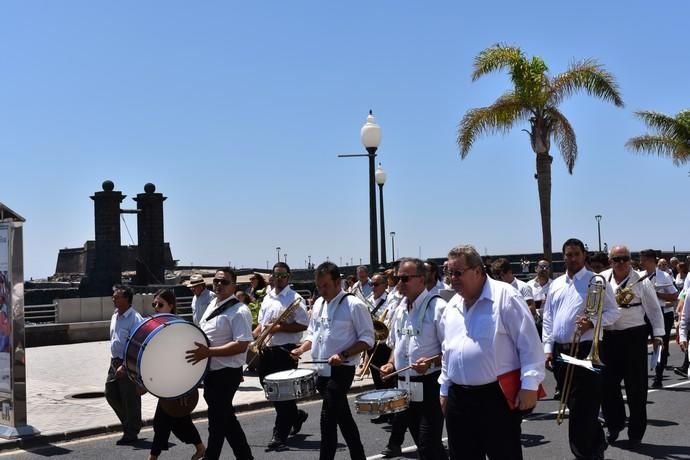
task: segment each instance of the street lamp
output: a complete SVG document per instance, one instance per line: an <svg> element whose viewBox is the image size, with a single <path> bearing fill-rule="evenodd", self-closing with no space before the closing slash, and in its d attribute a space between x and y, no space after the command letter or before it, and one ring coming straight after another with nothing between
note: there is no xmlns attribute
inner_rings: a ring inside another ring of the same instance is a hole
<svg viewBox="0 0 690 460"><path fill-rule="evenodd" d="M277 255L277 262L280 262L280 252L281 248L280 247L276 247Z"/></svg>
<svg viewBox="0 0 690 460"><path fill-rule="evenodd" d="M390 232L390 233L392 245L392 261L395 262L395 237L396 233L394 231Z"/></svg>
<svg viewBox="0 0 690 460"><path fill-rule="evenodd" d="M284 263L287 264L287 254L285 253L283 254L284 258Z"/></svg>
<svg viewBox="0 0 690 460"><path fill-rule="evenodd" d="M598 242L599 252L602 252L601 237L600 222L602 218L602 215L595 215L595 218L597 222L598 236Z"/></svg>
<svg viewBox="0 0 690 460"><path fill-rule="evenodd" d="M384 206L383 193L383 187L385 183L386 179L386 174L382 167L380 162L375 174L375 180L379 187L380 209L380 224L381 246L381 264L384 265L386 264L386 254L385 231Z"/></svg>

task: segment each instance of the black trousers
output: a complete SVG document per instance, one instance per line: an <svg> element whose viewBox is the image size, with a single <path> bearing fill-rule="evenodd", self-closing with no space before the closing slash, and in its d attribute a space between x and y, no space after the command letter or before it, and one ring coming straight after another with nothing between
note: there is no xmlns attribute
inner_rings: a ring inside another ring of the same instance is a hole
<svg viewBox="0 0 690 460"><path fill-rule="evenodd" d="M660 363L658 363L655 370L656 374L656 379L660 381L663 377L663 374L668 362L669 352L669 345L671 329L672 329L674 321L674 315L673 311L663 313L665 331L665 335L663 337L663 349L661 354Z"/></svg>
<svg viewBox="0 0 690 460"><path fill-rule="evenodd" d="M264 378L271 373L297 368L297 362L291 358L289 351L295 348L296 344L288 344L278 347L264 347L262 351L258 370L260 382L263 385ZM277 401L273 403L274 408L276 412L276 417L273 430L273 436L285 440L288 436L295 421L298 415L297 404L295 400L289 401Z"/></svg>
<svg viewBox="0 0 690 460"><path fill-rule="evenodd" d="M386 345L381 343L366 353L373 353L373 357L371 359L371 364L372 364L379 368L388 362L392 350ZM370 368L371 375L376 389L394 388L396 385L396 381L394 378L383 381L379 372L371 367Z"/></svg>
<svg viewBox="0 0 690 460"><path fill-rule="evenodd" d="M141 397L138 393L138 386L126 376L118 379L115 378L115 370L124 362L120 359L112 358L105 385L105 396L108 403L116 414L122 425L124 436L134 438L138 435L142 426L141 411Z"/></svg>
<svg viewBox="0 0 690 460"><path fill-rule="evenodd" d="M446 416L450 460L483 460L487 457L491 460L519 460L523 458L520 440L521 432L521 415L519 410L511 411L498 382L478 387L467 387L452 384L449 389Z"/></svg>
<svg viewBox="0 0 690 460"><path fill-rule="evenodd" d="M244 432L236 416L232 401L242 379L242 368L224 368L222 369L208 372L204 380L204 398L208 406L208 425L209 435L207 448L204 460L215 460L219 459L223 446L224 440L227 439L237 460L249 460L253 459L252 453Z"/></svg>
<svg viewBox="0 0 690 460"><path fill-rule="evenodd" d="M348 447L351 460L365 460L366 458L357 426L352 416L347 398L347 393L353 381L355 370L354 366L331 366L331 377L318 376L316 386L323 399L320 419L321 439L319 460L333 460L337 449L337 428L339 427Z"/></svg>
<svg viewBox="0 0 690 460"><path fill-rule="evenodd" d="M605 364L603 371L603 387L602 410L609 430L621 431L625 426L625 405L620 386L623 379L630 415L628 425L628 438L641 440L646 430L647 420L646 408L648 383L647 360L647 325L643 325L619 331L604 331L604 337L602 345L602 359Z"/></svg>
<svg viewBox="0 0 690 460"><path fill-rule="evenodd" d="M418 458L422 460L443 460L448 458L442 443L442 433L444 420L439 399L440 384L438 382L440 371L427 375L413 378L413 381L419 381L423 383L423 402L411 402L408 409L395 415L404 426L408 428L417 446Z"/></svg>
<svg viewBox="0 0 690 460"><path fill-rule="evenodd" d="M598 419L602 396L603 386L603 380L601 374L587 370L581 367L575 366L567 406L569 410L569 442L572 453L579 459L597 458L606 449L607 445L603 429ZM566 372L567 365L557 359L562 352L570 355L570 344L559 344L554 344L555 371L563 379ZM588 355L592 345L591 341L580 342L577 358L584 359Z"/></svg>
<svg viewBox="0 0 690 460"><path fill-rule="evenodd" d="M168 414L162 409L159 400L155 413L153 421L154 436L151 449L151 455L158 456L162 451L168 449L168 443L171 432L181 441L187 444L197 445L201 443L201 439L198 431L192 421L191 415L187 415L182 417L173 417Z"/></svg>

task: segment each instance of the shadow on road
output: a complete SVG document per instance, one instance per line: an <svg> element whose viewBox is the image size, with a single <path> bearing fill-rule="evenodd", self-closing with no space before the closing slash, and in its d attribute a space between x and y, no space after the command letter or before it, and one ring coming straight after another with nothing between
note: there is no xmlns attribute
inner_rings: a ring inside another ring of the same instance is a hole
<svg viewBox="0 0 690 460"><path fill-rule="evenodd" d="M637 454L649 456L649 458L660 459L669 459L690 458L690 447L686 446L658 445L646 444L644 443L633 449L630 449L623 444L620 446L616 446L624 450L628 450Z"/></svg>

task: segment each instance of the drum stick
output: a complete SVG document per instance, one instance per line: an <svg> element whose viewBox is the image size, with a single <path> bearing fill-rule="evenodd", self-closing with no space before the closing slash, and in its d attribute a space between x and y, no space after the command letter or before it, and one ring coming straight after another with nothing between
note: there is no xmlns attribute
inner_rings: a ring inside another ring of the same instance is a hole
<svg viewBox="0 0 690 460"><path fill-rule="evenodd" d="M396 376L401 373L412 368L412 365L411 365L391 373L387 375L381 377L382 381L388 380L394 376ZM440 357L442 355L440 354L433 356L422 361L425 363L428 363Z"/></svg>
<svg viewBox="0 0 690 460"><path fill-rule="evenodd" d="M326 364L330 361L326 360L314 360L312 361L306 361L300 363L302 364Z"/></svg>

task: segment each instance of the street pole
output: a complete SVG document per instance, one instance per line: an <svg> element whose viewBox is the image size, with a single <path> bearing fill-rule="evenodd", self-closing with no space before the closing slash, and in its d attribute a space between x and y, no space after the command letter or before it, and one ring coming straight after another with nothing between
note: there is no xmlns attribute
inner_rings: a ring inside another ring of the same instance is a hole
<svg viewBox="0 0 690 460"><path fill-rule="evenodd" d="M386 261L386 253L385 230L384 204L383 193L383 187L385 183L386 179L386 175L380 162L378 168L376 171L375 176L376 182L379 187L379 195L380 201L379 205L380 211L380 219L381 253L381 265L385 267Z"/></svg>
<svg viewBox="0 0 690 460"><path fill-rule="evenodd" d="M601 237L600 222L602 218L602 216L600 215L595 215L595 218L597 222L598 236L598 242L599 252L602 252Z"/></svg>
<svg viewBox="0 0 690 460"><path fill-rule="evenodd" d="M395 237L396 233L393 231L391 232L390 232L392 248L392 261L395 262Z"/></svg>
<svg viewBox="0 0 690 460"><path fill-rule="evenodd" d="M276 247L277 255L277 262L280 262L280 249L281 249L280 247Z"/></svg>

